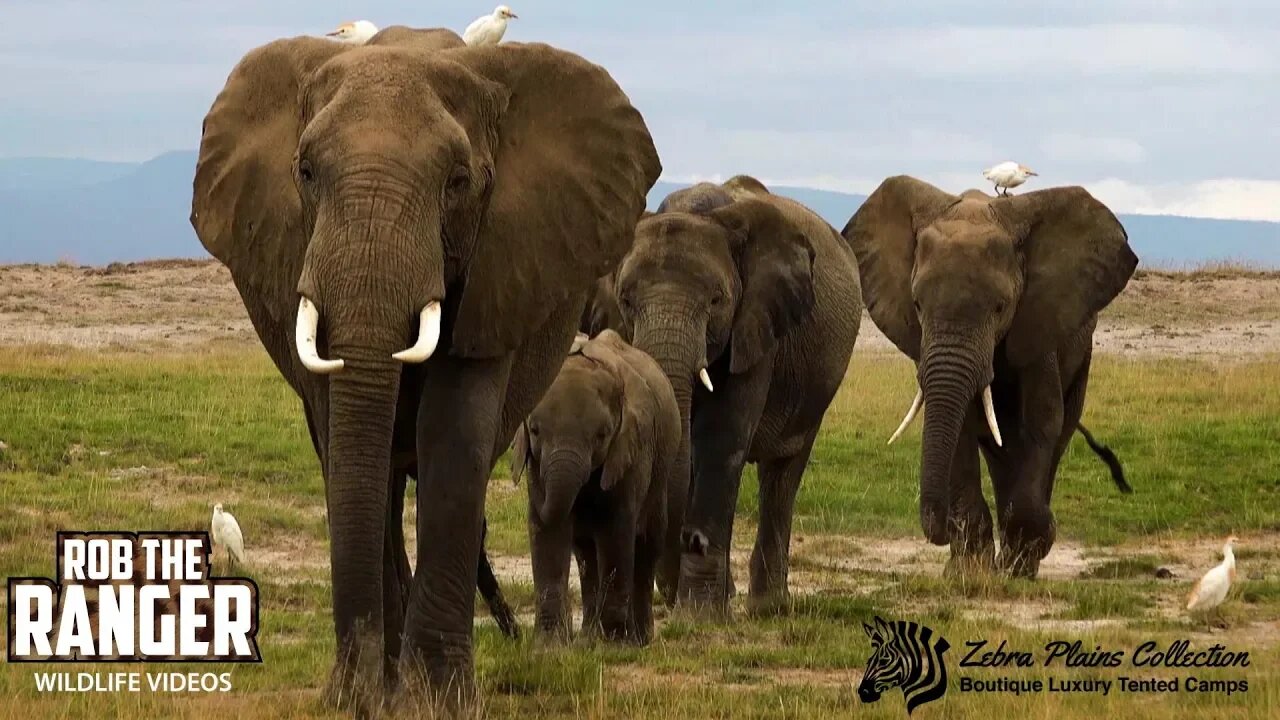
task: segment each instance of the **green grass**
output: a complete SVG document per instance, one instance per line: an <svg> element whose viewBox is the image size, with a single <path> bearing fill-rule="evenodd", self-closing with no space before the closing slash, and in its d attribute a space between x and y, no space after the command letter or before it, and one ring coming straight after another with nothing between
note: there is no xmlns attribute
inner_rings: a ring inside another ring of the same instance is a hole
<svg viewBox="0 0 1280 720"><path fill-rule="evenodd" d="M1084 422L1122 458L1136 493L1120 495L1102 463L1080 442L1074 442L1060 470L1054 498L1060 541L1087 547L1087 570L1034 582L992 576L941 578L935 556L881 566L876 543L890 542L921 550L916 503L919 428L891 448L884 445L915 391L910 364L890 355L859 355L830 412L797 502L793 583L808 583L783 617L747 618L739 599L732 623L707 623L664 611L657 641L645 649L580 640L566 648L505 641L487 621L478 625L476 658L485 711L491 716L638 717L902 717L902 699L896 690L876 705L859 707L854 683L870 652L861 624L877 615L920 620L952 639L952 674L969 638L1035 648L1059 637L1120 648L1190 636L1199 647L1220 641L1255 654L1244 695L971 695L953 688L944 700L917 710L923 717L1124 715L1131 718L1179 716L1189 709L1208 717L1275 716L1280 712L1280 651L1274 627L1280 618L1280 553L1275 545L1280 516L1280 365L1273 361L1225 364L1097 357ZM211 503L223 501L245 527L252 574L263 591L262 665L233 667L235 691L218 697L133 695L38 696L28 666L6 665L0 676L0 697L10 698L0 717L198 717L232 713L241 717L326 717L317 699L333 655L322 484L298 402L260 351L222 347L183 354L91 353L5 349L0 361L0 507L0 566L6 575L48 575L54 531L61 528L193 529L207 527ZM1154 569L1172 561L1207 568L1220 536L1240 534L1241 580L1221 615L1231 629L1210 635L1207 623L1171 611L1193 578L1155 580ZM512 487L503 461L489 487L490 550L507 556L527 553L524 487ZM741 495L737 544L749 546L758 510L754 471L747 472ZM1020 677L1116 678L1118 670L1033 668ZM518 611L530 612L534 592L527 582L501 578ZM1196 674L1209 678L1238 677L1240 671L1212 670ZM1000 672L965 668L966 677L998 677ZM1161 669L1145 675L1179 677L1187 673Z"/></svg>

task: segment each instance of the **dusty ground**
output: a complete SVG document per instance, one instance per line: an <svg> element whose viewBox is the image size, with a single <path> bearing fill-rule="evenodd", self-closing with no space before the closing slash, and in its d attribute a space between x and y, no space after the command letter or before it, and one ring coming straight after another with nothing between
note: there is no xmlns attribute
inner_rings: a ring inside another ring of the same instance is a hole
<svg viewBox="0 0 1280 720"><path fill-rule="evenodd" d="M171 260L111 265L104 268L65 266L0 266L0 346L46 344L91 348L184 347L215 340L254 342L253 330L227 271L214 260ZM1280 273L1226 268L1184 273L1140 271L1121 296L1104 312L1095 340L1099 352L1146 356L1201 357L1243 357L1280 353ZM892 352L892 346L865 316L859 350Z"/></svg>

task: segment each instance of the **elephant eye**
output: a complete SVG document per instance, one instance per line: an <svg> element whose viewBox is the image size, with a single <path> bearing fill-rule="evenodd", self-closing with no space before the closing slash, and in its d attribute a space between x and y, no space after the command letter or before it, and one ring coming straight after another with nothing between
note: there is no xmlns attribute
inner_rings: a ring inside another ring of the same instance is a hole
<svg viewBox="0 0 1280 720"><path fill-rule="evenodd" d="M919 301L915 300L913 303L913 307L917 315L921 315L921 306Z"/></svg>
<svg viewBox="0 0 1280 720"><path fill-rule="evenodd" d="M530 436L537 437L539 434L539 428L536 426L530 426L529 430Z"/></svg>
<svg viewBox="0 0 1280 720"><path fill-rule="evenodd" d="M464 193L468 188L470 184L470 174L466 167L460 167L455 168L448 181L447 188L447 192L452 195L458 195Z"/></svg>
<svg viewBox="0 0 1280 720"><path fill-rule="evenodd" d="M1000 302L996 306L995 311L996 315L1001 314L1006 310L1006 305L1004 302Z"/></svg>
<svg viewBox="0 0 1280 720"><path fill-rule="evenodd" d="M299 177L305 182L312 182L314 179L314 173L310 161L304 158L299 163Z"/></svg>
<svg viewBox="0 0 1280 720"><path fill-rule="evenodd" d="M724 302L725 298L723 293L717 292L712 298L711 302L712 306L717 307L721 305Z"/></svg>

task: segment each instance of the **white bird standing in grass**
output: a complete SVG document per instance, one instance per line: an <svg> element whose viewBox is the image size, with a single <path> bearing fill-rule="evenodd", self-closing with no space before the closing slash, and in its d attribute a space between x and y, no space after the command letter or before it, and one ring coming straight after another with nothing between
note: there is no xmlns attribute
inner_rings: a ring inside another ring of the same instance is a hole
<svg viewBox="0 0 1280 720"><path fill-rule="evenodd" d="M344 23L325 35L344 43L362 45L368 42L379 30L372 22L365 20Z"/></svg>
<svg viewBox="0 0 1280 720"><path fill-rule="evenodd" d="M509 19L518 17L507 5L500 5L489 15L482 16L471 23L465 30L463 34L463 40L469 46L497 45L505 33Z"/></svg>
<svg viewBox="0 0 1280 720"><path fill-rule="evenodd" d="M1186 610L1209 610L1221 604L1225 598L1236 575L1235 562L1232 546L1237 540L1236 536L1227 537L1222 550L1224 558L1222 562L1208 571L1196 584L1188 595Z"/></svg>
<svg viewBox="0 0 1280 720"><path fill-rule="evenodd" d="M215 545L222 545L226 547L229 561L229 567L234 567L234 563L244 563L244 556L243 537L241 529L235 517L228 512L224 512L222 504L218 503L214 505L211 526L211 532L212 540Z"/></svg>
<svg viewBox="0 0 1280 720"><path fill-rule="evenodd" d="M1030 177L1039 175L1025 166L1012 161L1005 161L983 171L983 176L993 183L998 194L1007 196L1009 189L1020 186Z"/></svg>

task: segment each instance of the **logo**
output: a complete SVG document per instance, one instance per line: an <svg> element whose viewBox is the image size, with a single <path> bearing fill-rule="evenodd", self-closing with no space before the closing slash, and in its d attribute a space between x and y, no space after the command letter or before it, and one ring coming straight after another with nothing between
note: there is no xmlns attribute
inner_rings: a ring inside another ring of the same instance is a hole
<svg viewBox="0 0 1280 720"><path fill-rule="evenodd" d="M192 661L261 662L256 638L258 630L258 588L251 579L210 577L210 539L205 532L57 532L54 578L9 578L8 587L8 662L113 662L124 661L187 662Z"/></svg>
<svg viewBox="0 0 1280 720"><path fill-rule="evenodd" d="M858 690L859 697L863 703L873 703L879 700L883 692L897 687L902 689L908 714L921 705L942 697L947 689L947 673L943 655L951 647L944 637L934 635L932 629L914 622L900 621L887 622L876 616L874 628L863 622L863 627L872 644L872 653Z"/></svg>

